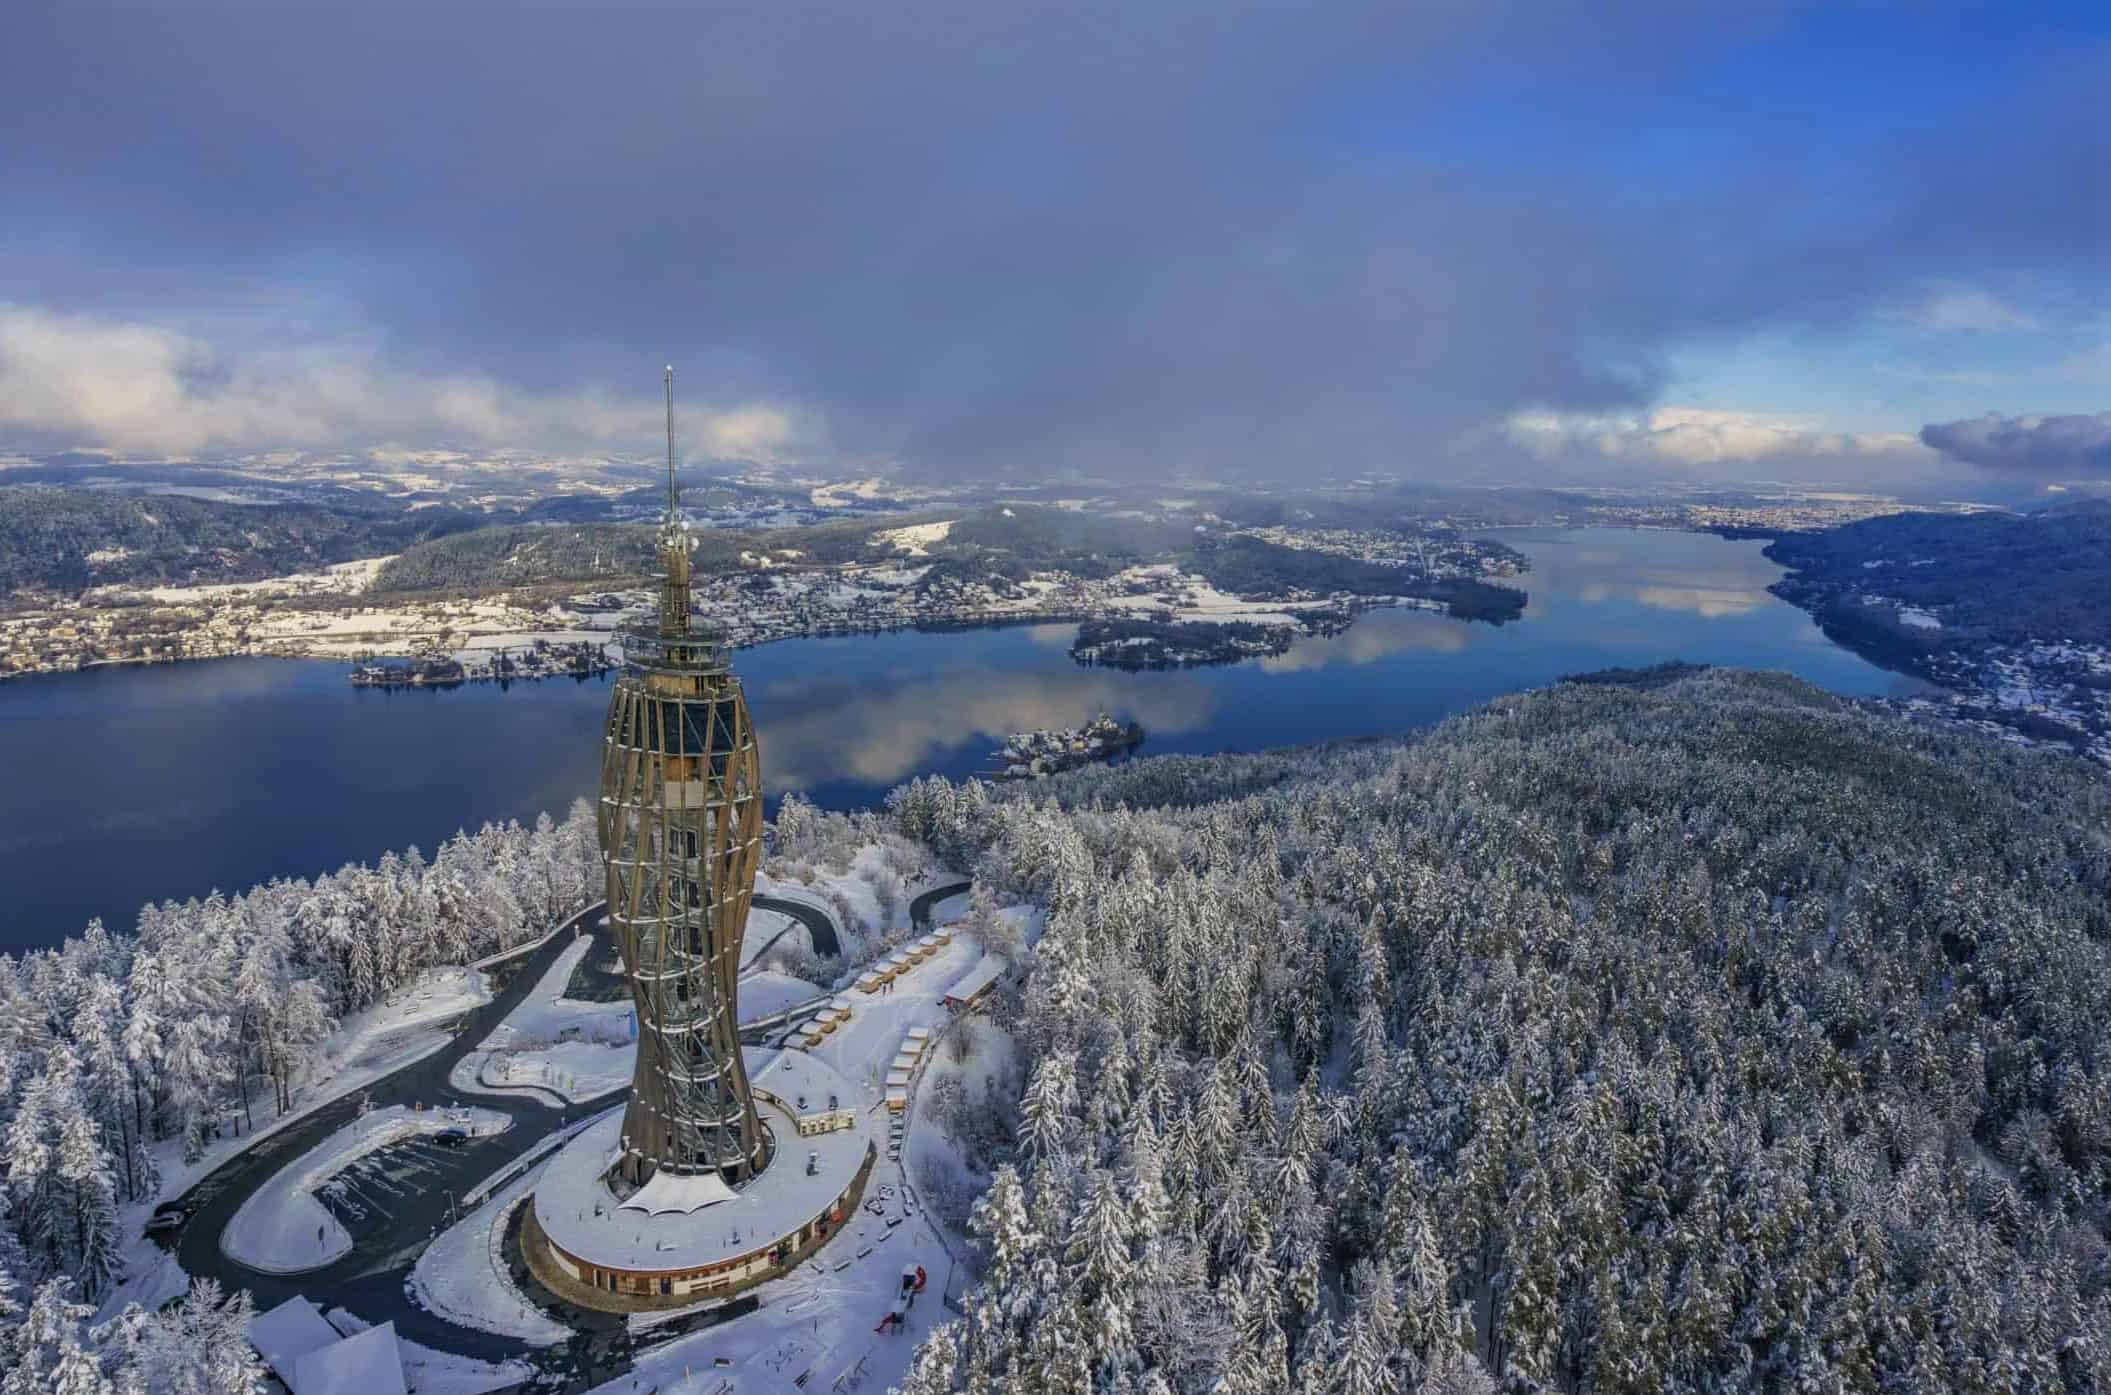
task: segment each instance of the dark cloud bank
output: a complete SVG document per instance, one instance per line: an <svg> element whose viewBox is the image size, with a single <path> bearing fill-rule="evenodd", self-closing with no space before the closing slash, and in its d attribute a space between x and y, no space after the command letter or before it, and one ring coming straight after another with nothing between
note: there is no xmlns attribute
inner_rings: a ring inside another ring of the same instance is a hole
<svg viewBox="0 0 2111 1395"><path fill-rule="evenodd" d="M2111 475L2111 411L2101 413L2011 417L1990 413L1976 418L1924 426L1920 434L1923 444L1954 459L1987 469L2050 476Z"/></svg>

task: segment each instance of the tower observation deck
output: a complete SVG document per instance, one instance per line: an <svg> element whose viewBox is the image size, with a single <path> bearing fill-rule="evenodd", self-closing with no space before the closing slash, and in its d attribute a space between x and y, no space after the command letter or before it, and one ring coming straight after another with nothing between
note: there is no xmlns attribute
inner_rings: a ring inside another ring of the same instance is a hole
<svg viewBox="0 0 2111 1395"><path fill-rule="evenodd" d="M736 1190L767 1167L773 1143L758 1116L738 1038L737 985L741 944L760 858L762 806L758 745L742 690L720 638L697 627L691 614L691 535L677 512L671 368L667 372L668 508L659 532L660 592L657 619L621 631L626 666L611 696L604 741L597 820L611 930L620 947L637 1014L638 1040L633 1089L610 1182L622 1191L642 1187L660 1173L712 1178Z"/></svg>

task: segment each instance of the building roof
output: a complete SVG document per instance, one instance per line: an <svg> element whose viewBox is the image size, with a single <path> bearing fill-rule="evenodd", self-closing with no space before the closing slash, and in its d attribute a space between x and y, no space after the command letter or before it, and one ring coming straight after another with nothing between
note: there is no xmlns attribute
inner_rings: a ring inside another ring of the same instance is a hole
<svg viewBox="0 0 2111 1395"><path fill-rule="evenodd" d="M295 1364L300 1357L341 1341L340 1335L325 1321L317 1307L305 1297L296 1296L252 1319L248 1329L249 1340L273 1371L289 1388L293 1388Z"/></svg>
<svg viewBox="0 0 2111 1395"><path fill-rule="evenodd" d="M994 984L1008 969L1008 962L1001 956L986 953L975 967L946 991L945 998L961 1000L971 999Z"/></svg>
<svg viewBox="0 0 2111 1395"><path fill-rule="evenodd" d="M553 1156L533 1191L534 1215L552 1242L577 1259L610 1268L647 1272L677 1270L741 1259L767 1250L830 1207L843 1192L874 1147L872 1133L854 1113L853 1126L798 1138L795 1101L804 1094L809 1114L824 1111L831 1093L847 1103L856 1097L849 1082L829 1066L803 1051L749 1048L743 1052L759 1110L779 1141L778 1158L758 1177L736 1190L730 1200L689 1211L648 1214L616 1204L606 1184L606 1173L621 1151L622 1108L610 1109ZM820 1155L817 1174L805 1173L802 1156L810 1151Z"/></svg>
<svg viewBox="0 0 2111 1395"><path fill-rule="evenodd" d="M249 1340L292 1395L407 1395L401 1355L392 1323L384 1323L347 1338L340 1336L308 1298L297 1296L254 1318L248 1329Z"/></svg>
<svg viewBox="0 0 2111 1395"><path fill-rule="evenodd" d="M295 1363L294 1378L289 1384L294 1395L406 1395L407 1389L393 1322L387 1322L300 1357Z"/></svg>

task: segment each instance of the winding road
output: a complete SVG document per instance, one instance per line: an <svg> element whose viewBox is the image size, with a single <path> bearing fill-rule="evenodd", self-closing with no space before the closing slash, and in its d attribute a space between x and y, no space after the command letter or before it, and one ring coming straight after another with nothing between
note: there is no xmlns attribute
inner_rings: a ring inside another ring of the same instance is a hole
<svg viewBox="0 0 2111 1395"><path fill-rule="evenodd" d="M757 894L752 899L752 906L790 916L804 924L809 929L816 954L824 957L840 955L841 946L834 923L825 911L809 903ZM759 959L784 932L780 933L750 957Z"/></svg>
<svg viewBox="0 0 2111 1395"><path fill-rule="evenodd" d="M260 1311L301 1294L325 1308L341 1306L372 1322L394 1320L399 1335L423 1345L488 1361L525 1358L564 1389L617 1373L632 1348L625 1330L582 1331L567 1343L534 1352L516 1339L454 1324L417 1306L405 1294L407 1272L448 1219L454 1201L519 1158L544 1138L625 1100L629 1087L559 1108L534 1097L462 1092L450 1085L450 1074L531 992L582 932L597 941L587 952L589 963L613 951L608 933L595 925L605 908L598 902L568 919L540 945L523 955L494 999L457 1019L454 1039L438 1051L325 1104L224 1162L156 1213L183 1217L173 1238L162 1238L188 1276L214 1278L229 1290L248 1289ZM243 1202L277 1172L354 1119L362 1094L377 1108L395 1104L440 1107L468 1105L505 1114L511 1127L426 1161L434 1173L391 1210L386 1227L354 1236L352 1250L332 1264L298 1274L276 1275L248 1268L222 1253L220 1236ZM757 896L755 904L793 916L810 928L818 948L839 946L836 929L824 911L807 904ZM670 1327L651 1334L650 1341L664 1340L678 1329Z"/></svg>
<svg viewBox="0 0 2111 1395"><path fill-rule="evenodd" d="M456 1199L513 1163L546 1137L624 1101L628 1087L559 1108L537 1097L461 1092L450 1084L450 1073L530 994L581 933L593 938L586 962L597 962L614 948L598 921L605 906L598 902L564 921L544 942L512 961L511 976L492 1000L456 1019L453 1040L437 1051L321 1106L227 1160L158 1211L183 1218L173 1237L161 1237L188 1276L214 1278L229 1290L249 1290L261 1311L299 1294L325 1308L343 1307L372 1322L393 1321L400 1336L428 1347L488 1361L523 1358L538 1368L537 1383L574 1391L621 1372L635 1348L625 1328L580 1331L564 1344L533 1351L515 1338L458 1325L418 1307L404 1292L408 1270L449 1220ZM472 1106L505 1114L511 1127L426 1161L432 1175L391 1209L386 1226L353 1237L352 1250L328 1266L288 1276L256 1271L225 1256L220 1237L242 1203L272 1176L354 1119L363 1095L375 1105ZM809 928L817 954L841 954L839 931L826 911L808 902L756 895L753 905L790 916ZM911 901L912 925L928 930L935 905L970 888L963 881L932 888ZM681 1327L671 1324L639 1340L649 1344L673 1337Z"/></svg>
<svg viewBox="0 0 2111 1395"><path fill-rule="evenodd" d="M938 886L924 892L912 899L911 908L912 927L917 930L928 931L931 927L933 908L940 902L970 890L972 884L967 880Z"/></svg>

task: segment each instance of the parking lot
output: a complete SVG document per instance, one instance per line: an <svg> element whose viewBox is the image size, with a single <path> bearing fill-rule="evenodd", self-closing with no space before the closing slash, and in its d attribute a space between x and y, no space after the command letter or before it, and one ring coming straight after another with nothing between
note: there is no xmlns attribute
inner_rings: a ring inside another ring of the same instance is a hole
<svg viewBox="0 0 2111 1395"><path fill-rule="evenodd" d="M339 1220L356 1242L399 1221L414 1200L442 1201L445 1189L459 1182L462 1149L439 1141L434 1135L419 1135L398 1141L357 1159L314 1191L315 1198Z"/></svg>

